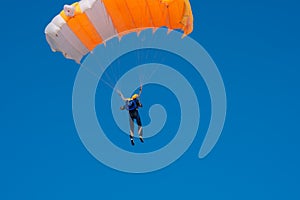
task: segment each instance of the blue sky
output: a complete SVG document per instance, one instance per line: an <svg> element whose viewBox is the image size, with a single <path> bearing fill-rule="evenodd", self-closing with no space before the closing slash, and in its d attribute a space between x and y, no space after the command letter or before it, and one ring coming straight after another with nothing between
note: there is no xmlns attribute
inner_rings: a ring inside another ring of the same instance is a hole
<svg viewBox="0 0 300 200"><path fill-rule="evenodd" d="M102 164L90 155L79 139L73 120L72 109L72 93L74 81L79 67L75 62L65 59L58 53L52 53L44 37L44 28L65 4L69 4L73 1L52 0L42 1L33 0L29 2L21 1L13 5L7 1L3 2L1 37L2 50L1 57L0 89L2 93L0 103L1 136L0 199L154 199L184 199L300 199L299 187L300 169L299 102L299 74L300 32L299 23L300 17L298 1L258 0L246 2L234 0L230 1L201 1L191 0L194 16L194 31L190 36L201 44L215 61L223 78L226 89L228 108L225 126L219 141L211 153L204 160L199 160L197 156L203 135L199 135L184 155L168 167L156 172L144 174L128 174L114 170ZM154 89L145 87L145 94L150 96ZM128 148L126 140L117 142ZM146 147L151 149L151 143Z"/></svg>

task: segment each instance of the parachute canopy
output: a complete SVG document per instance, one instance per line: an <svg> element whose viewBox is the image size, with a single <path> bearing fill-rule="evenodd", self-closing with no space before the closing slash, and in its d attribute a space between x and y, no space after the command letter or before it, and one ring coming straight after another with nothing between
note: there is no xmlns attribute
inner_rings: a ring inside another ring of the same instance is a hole
<svg viewBox="0 0 300 200"><path fill-rule="evenodd" d="M66 58L72 59L79 63L83 56L93 50L96 46L117 35L120 37L125 34L132 32L137 32L149 28L158 28L164 26L171 30L176 29L182 30L184 35L191 33L193 29L193 16L189 0L82 0L71 5L65 5L63 10L49 23L45 29L46 39L53 51L61 51Z"/></svg>

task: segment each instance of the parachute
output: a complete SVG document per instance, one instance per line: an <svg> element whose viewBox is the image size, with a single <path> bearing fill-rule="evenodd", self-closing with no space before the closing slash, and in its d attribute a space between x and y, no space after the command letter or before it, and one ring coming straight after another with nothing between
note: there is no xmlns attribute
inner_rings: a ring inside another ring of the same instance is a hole
<svg viewBox="0 0 300 200"><path fill-rule="evenodd" d="M82 57L94 49L97 45L101 44L115 36L121 37L126 34L133 32L139 32L145 29L151 28L156 29L160 27L166 27L170 30L177 29L183 31L183 37L193 31L193 17L191 7L189 0L82 0L71 5L65 5L63 10L49 23L45 29L46 39L53 51L61 51L66 58L75 60L79 64Z"/></svg>

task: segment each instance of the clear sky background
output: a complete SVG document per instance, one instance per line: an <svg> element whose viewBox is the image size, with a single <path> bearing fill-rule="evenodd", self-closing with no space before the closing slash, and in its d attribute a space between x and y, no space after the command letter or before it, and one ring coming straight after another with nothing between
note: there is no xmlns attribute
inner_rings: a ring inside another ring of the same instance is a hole
<svg viewBox="0 0 300 200"><path fill-rule="evenodd" d="M146 174L128 174L114 170L102 164L90 155L79 139L73 120L72 111L72 93L74 81L79 67L75 62L66 59L59 53L52 53L44 37L44 28L62 8L64 4L69 4L73 1L54 0L34 1L2 1L1 24L1 58L0 89L1 93L0 104L0 199L119 199L230 199L234 200L249 199L296 200L300 199L300 155L300 131L299 127L300 99L299 62L300 48L300 21L299 2L295 0L280 1L276 0L230 1L213 0L211 1L191 0L194 16L194 31L190 36L201 44L215 61L223 78L226 89L228 105L227 117L221 137L213 151L203 161L196 157L204 135L199 135L185 154L173 164L159 171ZM130 148L128 139L116 141L125 148ZM155 90L149 86L145 94L151 96ZM148 141L147 148L151 146Z"/></svg>

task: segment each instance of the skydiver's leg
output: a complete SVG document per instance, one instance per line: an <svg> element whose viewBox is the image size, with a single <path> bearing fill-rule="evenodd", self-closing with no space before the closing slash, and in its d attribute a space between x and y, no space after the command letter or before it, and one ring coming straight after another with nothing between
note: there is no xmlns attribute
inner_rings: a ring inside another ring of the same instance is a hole
<svg viewBox="0 0 300 200"><path fill-rule="evenodd" d="M134 136L134 122L132 118L130 116L129 118L130 130L130 134L133 138Z"/></svg>
<svg viewBox="0 0 300 200"><path fill-rule="evenodd" d="M142 126L138 126L138 133L141 138L143 135L143 130Z"/></svg>
<svg viewBox="0 0 300 200"><path fill-rule="evenodd" d="M136 118L138 126L138 134L141 142L144 142L143 137L143 130L141 120L139 115L137 112L137 118Z"/></svg>
<svg viewBox="0 0 300 200"><path fill-rule="evenodd" d="M138 126L138 130L139 138L141 142L144 142L143 137L142 138L143 134L143 130L142 126Z"/></svg>
<svg viewBox="0 0 300 200"><path fill-rule="evenodd" d="M134 135L134 124L133 119L129 116L130 130L130 136L131 144L134 145L134 139L133 141Z"/></svg>

